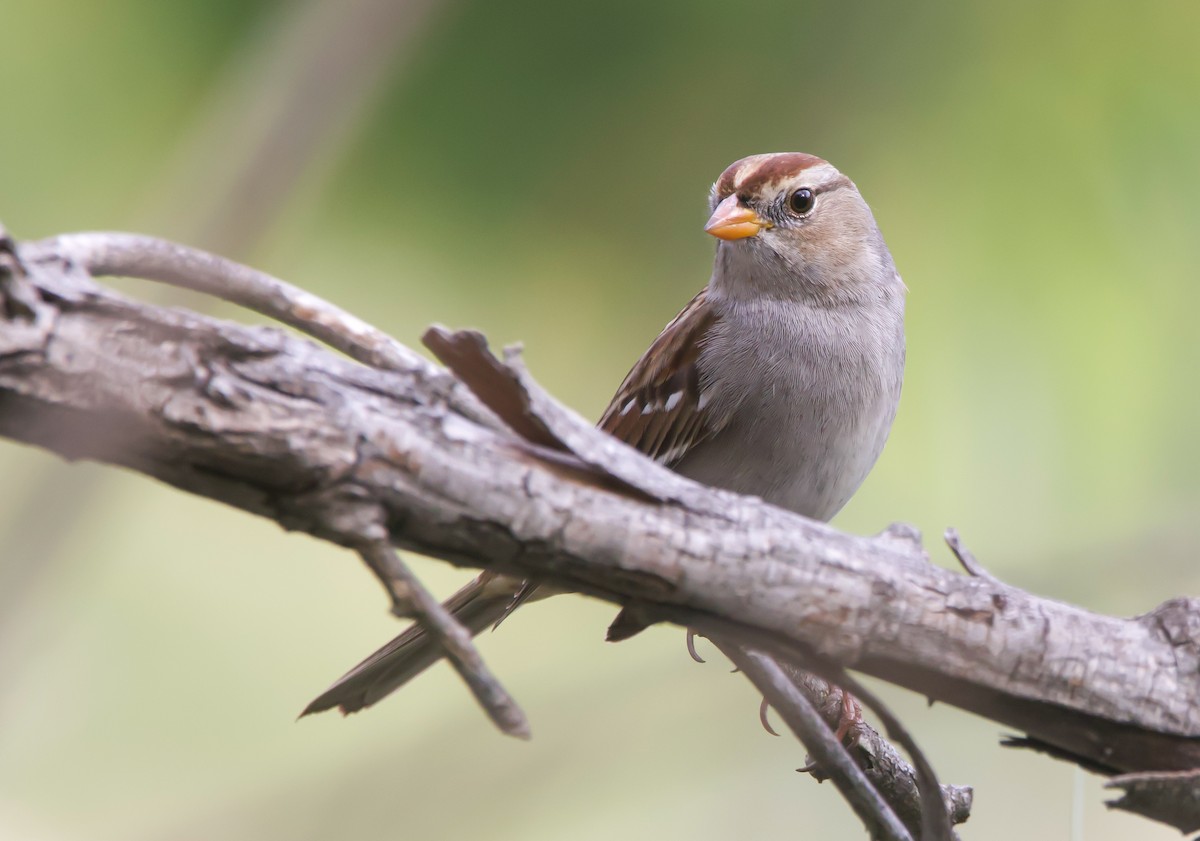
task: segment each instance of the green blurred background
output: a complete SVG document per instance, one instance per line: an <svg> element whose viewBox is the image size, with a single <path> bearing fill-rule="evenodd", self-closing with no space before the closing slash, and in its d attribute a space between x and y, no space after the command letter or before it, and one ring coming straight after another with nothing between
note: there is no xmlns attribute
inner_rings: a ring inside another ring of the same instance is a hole
<svg viewBox="0 0 1200 841"><path fill-rule="evenodd" d="M532 371L563 400L594 417L641 349L706 279L713 245L701 232L707 187L729 161L752 152L803 149L829 158L854 178L873 207L909 287L909 373L898 421L881 463L837 525L866 534L900 519L920 526L938 563L949 563L938 535L953 523L991 571L1020 586L1103 611L1130 615L1200 586L1192 555L1200 490L1198 393L1200 281L1200 4L1182 1L1144 4L731 2L325 2L2 0L0 218L22 239L90 228L140 230L219 250L282 276L363 315L411 345L430 321L481 327L496 344L523 340ZM527 745L497 735L444 666L365 715L292 720L312 695L398 629L374 583L349 553L129 475L0 442L0 837L17 839L634 838L682 839L862 837L834 790L794 774L803 750L758 728L754 691L719 662L692 664L678 629L658 628L617 647L601 642L611 607L568 597L528 609L482 646L531 718L536 738ZM998 749L999 727L898 691L887 691L945 779L978 787L967 839L1175 838L1175 833L1103 809L1098 780L1086 779L1082 825L1071 820L1076 771L1045 758ZM443 591L462 575L428 561L419 571ZM161 290L122 282L132 293L177 302ZM243 314L191 298L185 302L232 318Z"/></svg>

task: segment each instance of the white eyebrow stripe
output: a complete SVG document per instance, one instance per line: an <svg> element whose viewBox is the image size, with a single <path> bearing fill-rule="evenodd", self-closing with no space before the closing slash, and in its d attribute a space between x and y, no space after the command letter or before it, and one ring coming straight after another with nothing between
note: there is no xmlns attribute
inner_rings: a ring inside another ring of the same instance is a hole
<svg viewBox="0 0 1200 841"><path fill-rule="evenodd" d="M738 169L733 181L734 191L741 190L748 175L755 170L762 161L757 155L746 160Z"/></svg>
<svg viewBox="0 0 1200 841"><path fill-rule="evenodd" d="M823 163L804 170L801 180L811 184L815 187L819 187L830 181L837 179L841 173L834 167L831 164Z"/></svg>
<svg viewBox="0 0 1200 841"><path fill-rule="evenodd" d="M840 186L844 183L850 183L847 178L831 164L823 162L792 174L782 174L769 181L763 182L756 186L760 195L769 195L780 189L781 185L788 185L789 188L806 186L818 190L826 188L831 185ZM738 170L734 185L735 192L742 189L747 176L753 173L756 169L749 171L746 166Z"/></svg>

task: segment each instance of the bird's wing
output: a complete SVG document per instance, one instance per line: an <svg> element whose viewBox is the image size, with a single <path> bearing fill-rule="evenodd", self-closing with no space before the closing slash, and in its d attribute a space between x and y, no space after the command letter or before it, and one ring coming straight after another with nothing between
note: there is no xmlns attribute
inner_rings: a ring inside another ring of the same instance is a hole
<svg viewBox="0 0 1200 841"><path fill-rule="evenodd" d="M598 424L600 428L658 461L669 466L679 461L686 452L711 435L722 425L709 411L698 363L704 344L718 320L704 289L668 324L627 375Z"/></svg>

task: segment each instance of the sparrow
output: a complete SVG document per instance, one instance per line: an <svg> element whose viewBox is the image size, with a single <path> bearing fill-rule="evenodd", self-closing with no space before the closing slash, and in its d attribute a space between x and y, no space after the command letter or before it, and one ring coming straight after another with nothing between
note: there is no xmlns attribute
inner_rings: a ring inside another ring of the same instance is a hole
<svg viewBox="0 0 1200 841"><path fill-rule="evenodd" d="M898 406L905 362L904 309L906 290L871 211L853 182L825 160L801 152L752 155L730 164L711 188L706 232L718 239L711 280L659 334L625 378L598 424L600 428L682 474L701 483L749 495L818 521L832 519L860 486L884 447ZM372 705L439 660L442 651L415 625L361 662L308 705L302 716L336 707L347 714ZM534 592L533 584L487 571L452 596L445 604L474 635L496 624Z"/></svg>

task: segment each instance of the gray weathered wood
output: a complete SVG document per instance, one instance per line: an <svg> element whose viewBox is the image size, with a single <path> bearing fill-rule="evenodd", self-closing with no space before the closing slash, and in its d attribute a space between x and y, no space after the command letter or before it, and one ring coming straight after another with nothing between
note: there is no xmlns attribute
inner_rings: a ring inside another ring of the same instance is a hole
<svg viewBox="0 0 1200 841"><path fill-rule="evenodd" d="M745 497L705 488L658 467L546 398L519 367L511 371L533 397L539 417L570 450L566 461L545 457L501 424L449 374L414 355L392 372L365 367L276 329L240 326L132 302L98 286L80 270L43 249L27 254L28 277L10 265L0 278L0 434L60 453L124 466L352 548L381 539L459 564L537 578L621 604L637 604L644 615L703 626L714 618L778 652L824 657L1020 729L1051 751L1110 773L1181 770L1200 766L1200 602L1180 598L1132 620L1108 617L1025 593L995 580L964 576L932 564L914 541L849 535Z"/></svg>

